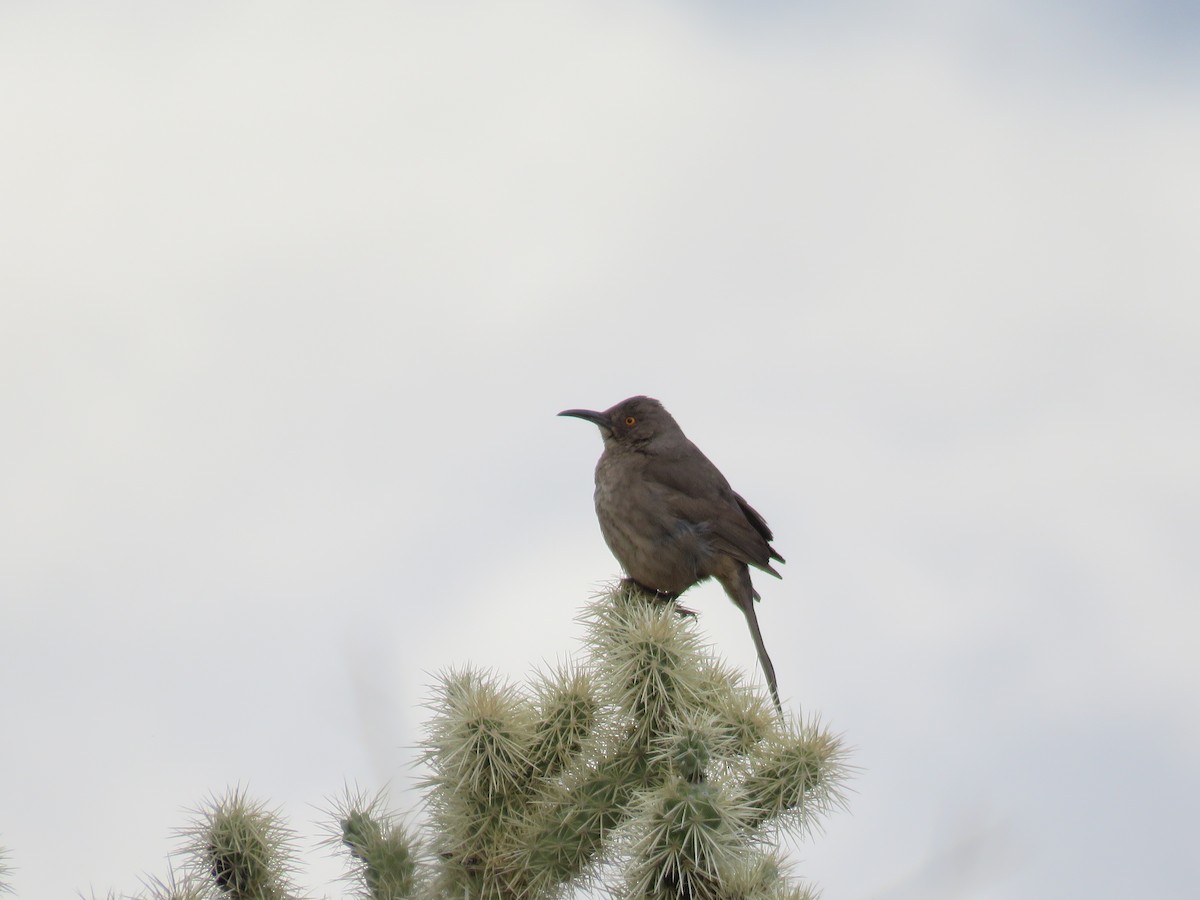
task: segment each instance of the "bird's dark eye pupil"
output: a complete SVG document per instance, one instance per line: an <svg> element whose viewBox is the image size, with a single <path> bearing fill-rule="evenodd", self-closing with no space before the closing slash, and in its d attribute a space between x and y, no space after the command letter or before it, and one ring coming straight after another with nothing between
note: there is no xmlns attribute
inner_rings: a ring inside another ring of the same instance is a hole
<svg viewBox="0 0 1200 900"><path fill-rule="evenodd" d="M625 419L625 424L631 428L636 422L636 418L630 416Z"/></svg>

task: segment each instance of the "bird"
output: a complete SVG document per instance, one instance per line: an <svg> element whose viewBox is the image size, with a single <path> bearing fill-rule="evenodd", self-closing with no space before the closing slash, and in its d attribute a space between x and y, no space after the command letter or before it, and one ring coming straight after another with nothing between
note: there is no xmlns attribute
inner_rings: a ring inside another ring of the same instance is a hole
<svg viewBox="0 0 1200 900"><path fill-rule="evenodd" d="M750 566L781 579L772 562L786 562L770 544L775 539L764 518L733 490L725 477L688 437L659 400L639 395L624 400L606 410L568 409L557 414L593 422L602 434L604 448L595 469L595 509L604 539L628 578L647 591L674 600L694 585L714 577L745 616L776 710L782 715L774 667L764 644L754 605L760 598L751 581Z"/></svg>

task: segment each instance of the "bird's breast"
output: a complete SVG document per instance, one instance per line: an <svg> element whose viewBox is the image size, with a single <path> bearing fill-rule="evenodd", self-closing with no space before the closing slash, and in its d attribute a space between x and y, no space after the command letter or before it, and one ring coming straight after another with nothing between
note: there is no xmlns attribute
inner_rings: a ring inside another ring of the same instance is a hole
<svg viewBox="0 0 1200 900"><path fill-rule="evenodd" d="M644 464L634 454L606 455L599 462L596 472L595 506L601 530L606 542L627 575L647 587L677 595L708 575L712 554L704 524L684 520L674 510L668 496L661 487L646 478Z"/></svg>

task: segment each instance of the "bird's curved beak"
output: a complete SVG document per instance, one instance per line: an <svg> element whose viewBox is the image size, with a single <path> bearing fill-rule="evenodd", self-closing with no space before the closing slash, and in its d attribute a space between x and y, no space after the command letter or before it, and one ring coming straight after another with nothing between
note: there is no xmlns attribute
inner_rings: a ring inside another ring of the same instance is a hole
<svg viewBox="0 0 1200 900"><path fill-rule="evenodd" d="M583 409L568 409L557 414L560 416L566 416L579 418L589 421L606 430L611 430L611 426L608 418L604 413L598 411Z"/></svg>

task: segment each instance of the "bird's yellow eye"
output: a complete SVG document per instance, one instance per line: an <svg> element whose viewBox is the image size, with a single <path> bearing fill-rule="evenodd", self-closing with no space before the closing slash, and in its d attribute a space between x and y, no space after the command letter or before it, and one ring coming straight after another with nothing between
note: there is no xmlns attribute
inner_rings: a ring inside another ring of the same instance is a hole
<svg viewBox="0 0 1200 900"><path fill-rule="evenodd" d="M625 418L625 423L627 427L631 427L636 424L636 420L634 416L629 416Z"/></svg>

